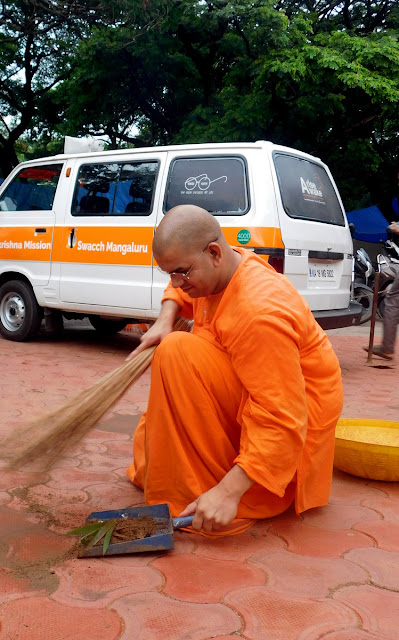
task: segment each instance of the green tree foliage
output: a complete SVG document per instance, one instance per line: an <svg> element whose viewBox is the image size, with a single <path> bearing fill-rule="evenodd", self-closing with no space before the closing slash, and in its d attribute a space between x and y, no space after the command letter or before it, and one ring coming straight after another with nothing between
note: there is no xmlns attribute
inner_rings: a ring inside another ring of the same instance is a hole
<svg viewBox="0 0 399 640"><path fill-rule="evenodd" d="M87 2L87 16L94 16L89 24L81 15L74 23L74 33L67 29L68 37L78 38L77 25L86 35L73 52L64 53L64 76L54 83L37 103L41 108L34 113L36 138L92 134L108 137L111 146L266 139L305 150L319 156L330 165L338 181L347 209L382 201L385 194L389 202L399 165L398 146L399 116L399 9L396 0L236 0L100 0L97 4ZM5 53L0 69L11 65L16 50L21 51L21 43L3 42ZM39 0L14 4L41 6Z"/></svg>
<svg viewBox="0 0 399 640"><path fill-rule="evenodd" d="M76 0L17 0L13 2L6 2L2 0L0 19L0 170L6 175L17 162L16 150L21 150L21 137L29 131L31 139L43 134L43 121L51 123L53 109L52 104L48 97L54 87L68 76L75 47L81 37L89 32L90 22L94 19L96 3L87 3L81 4ZM30 152L26 141L23 151ZM50 131L46 131L47 139L51 139Z"/></svg>

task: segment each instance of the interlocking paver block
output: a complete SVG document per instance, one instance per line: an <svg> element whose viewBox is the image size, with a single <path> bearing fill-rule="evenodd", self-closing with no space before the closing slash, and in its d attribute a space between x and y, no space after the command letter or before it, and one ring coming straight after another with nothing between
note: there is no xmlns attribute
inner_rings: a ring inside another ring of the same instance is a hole
<svg viewBox="0 0 399 640"><path fill-rule="evenodd" d="M260 537L253 535L252 529L240 535L221 538L209 538L202 536L191 536L195 539L196 547L196 555L223 560L231 560L237 562L243 561L251 557L251 555L261 550L269 551L271 552L285 547L285 543L282 539L267 532Z"/></svg>
<svg viewBox="0 0 399 640"><path fill-rule="evenodd" d="M132 484L115 483L110 484L102 483L87 486L85 489L89 495L87 504L92 507L92 511L101 511L125 508L139 504L144 504L144 496L142 492L136 490Z"/></svg>
<svg viewBox="0 0 399 640"><path fill-rule="evenodd" d="M12 495L9 494L11 493L0 491L0 505L6 505L10 503L12 499Z"/></svg>
<svg viewBox="0 0 399 640"><path fill-rule="evenodd" d="M352 505L341 505L329 504L328 506L312 509L302 514L304 524L316 527L321 527L325 529L350 529L354 523L364 519L369 519L375 515L375 512L365 507Z"/></svg>
<svg viewBox="0 0 399 640"><path fill-rule="evenodd" d="M387 640L386 637L379 634L369 633L365 631L359 630L347 630L339 632L330 634L323 636L323 640Z"/></svg>
<svg viewBox="0 0 399 640"><path fill-rule="evenodd" d="M102 453L93 453L80 456L80 469L92 471L97 473L103 471L113 471L123 466L127 467L131 462L131 455L126 455L123 457L114 457L106 452Z"/></svg>
<svg viewBox="0 0 399 640"><path fill-rule="evenodd" d="M365 534L366 534L375 540L378 547L390 551L399 552L399 523L388 522L384 520L375 519L359 522L354 525L354 529ZM366 545L357 545L361 547Z"/></svg>
<svg viewBox="0 0 399 640"><path fill-rule="evenodd" d="M121 623L116 613L103 609L85 609L78 607L70 607L54 602L47 598L32 597L24 599L15 600L3 606L0 613L1 628L0 639L5 640L13 639L24 640L90 640L94 639L109 640L117 640L121 633Z"/></svg>
<svg viewBox="0 0 399 640"><path fill-rule="evenodd" d="M271 533L281 536L287 542L289 551L304 555L324 557L339 557L345 552L360 546L374 546L372 538L353 530L332 530L315 527L297 523L293 524L281 522L274 525L270 528Z"/></svg>
<svg viewBox="0 0 399 640"><path fill-rule="evenodd" d="M372 583L378 586L395 591L399 591L399 552L389 552L381 549L373 548L367 549L354 549L346 554L345 559L357 564L367 571L370 575Z"/></svg>
<svg viewBox="0 0 399 640"><path fill-rule="evenodd" d="M228 635L241 630L242 625L240 617L228 607L221 604L200 604L181 602L155 593L143 593L135 595L131 595L115 601L112 606L125 622L125 636L127 640L207 640L221 634Z"/></svg>
<svg viewBox="0 0 399 640"><path fill-rule="evenodd" d="M381 489L372 486L364 480L345 473L337 469L334 469L333 478L329 501L331 505L336 504L359 505L359 503L365 499L382 497L386 495Z"/></svg>
<svg viewBox="0 0 399 640"><path fill-rule="evenodd" d="M47 484L50 487L56 488L65 486L71 489L81 489L96 483L100 484L105 482L110 483L114 482L114 477L111 471L103 472L95 472L84 470L77 468L73 469L65 468L56 468L51 470L50 474L51 478Z"/></svg>
<svg viewBox="0 0 399 640"><path fill-rule="evenodd" d="M225 597L224 601L241 615L245 622L243 636L249 640L306 640L321 638L324 634L344 628L357 627L358 619L354 612L346 606L336 607L333 600L296 597L270 591L264 587L251 587L244 590L232 592Z"/></svg>
<svg viewBox="0 0 399 640"><path fill-rule="evenodd" d="M346 560L334 558L322 558L299 555L285 550L272 553L266 551L260 552L251 557L251 562L260 567L268 574L267 587L271 590L297 595L317 597L327 597L330 591L341 585L354 582L361 583L366 583L368 579L367 571Z"/></svg>
<svg viewBox="0 0 399 640"><path fill-rule="evenodd" d="M384 497L366 499L361 503L370 509L372 509L385 520L387 521L399 523L399 497L386 496Z"/></svg>
<svg viewBox="0 0 399 640"><path fill-rule="evenodd" d="M359 587L346 587L336 592L333 597L337 600L346 604L354 609L360 617L362 621L362 628L367 631L379 633L393 640L398 638L399 622L399 594L375 587L363 585Z"/></svg>
<svg viewBox="0 0 399 640"><path fill-rule="evenodd" d="M104 608L112 601L125 595L161 589L163 582L162 575L144 564L140 567L115 566L115 563L106 563L101 559L81 559L67 562L54 570L59 579L59 588L52 594L52 598L62 604L66 604L70 606L92 606L98 608Z"/></svg>
<svg viewBox="0 0 399 640"><path fill-rule="evenodd" d="M158 569L165 577L165 585L162 591L167 595L177 599L192 602L205 603L218 602L222 596L232 590L248 586L265 584L267 579L264 571L253 566L239 562L211 559L190 554L182 554L178 556L164 556L152 562L152 566Z"/></svg>
<svg viewBox="0 0 399 640"><path fill-rule="evenodd" d="M15 598L20 598L22 594L26 593L31 595L34 588L28 578L17 577L9 570L0 568L0 603L3 603ZM1 613L0 615L0 621L1 619Z"/></svg>

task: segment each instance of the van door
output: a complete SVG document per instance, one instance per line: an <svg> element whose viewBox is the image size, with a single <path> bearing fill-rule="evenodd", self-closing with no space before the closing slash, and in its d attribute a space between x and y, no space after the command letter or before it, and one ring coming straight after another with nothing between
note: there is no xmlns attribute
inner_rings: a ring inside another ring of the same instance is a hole
<svg viewBox="0 0 399 640"><path fill-rule="evenodd" d="M305 154L301 155L288 150L273 150L271 160L272 170L277 198L277 206L285 252L284 273L308 302L312 311L335 310L347 308L349 304L352 269L352 241L341 201L329 170L322 162Z"/></svg>
<svg viewBox="0 0 399 640"><path fill-rule="evenodd" d="M0 195L0 272L7 272L11 271L25 275L34 288L47 285L50 277L54 222L54 211L57 185L64 163L56 163L25 164L18 167L15 174L6 185Z"/></svg>
<svg viewBox="0 0 399 640"><path fill-rule="evenodd" d="M152 257L152 243L156 214L156 204L159 197L158 178L163 162L162 154L147 155L135 154L133 160L122 156L91 159L84 158L76 160L71 173L72 182L71 193L58 246L57 255L60 265L60 297L62 302L83 305L124 309L151 309Z"/></svg>

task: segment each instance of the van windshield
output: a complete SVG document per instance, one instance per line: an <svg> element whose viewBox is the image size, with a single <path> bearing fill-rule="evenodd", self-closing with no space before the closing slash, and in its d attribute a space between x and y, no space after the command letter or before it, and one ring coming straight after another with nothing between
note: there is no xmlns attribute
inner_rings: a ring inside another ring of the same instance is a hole
<svg viewBox="0 0 399 640"><path fill-rule="evenodd" d="M28 211L39 210L52 211L54 197L60 174L62 169L63 164L53 164L51 165L25 166L18 173L2 194L0 200L0 211Z"/></svg>
<svg viewBox="0 0 399 640"><path fill-rule="evenodd" d="M274 164L276 169L282 202L285 211L290 217L342 226L346 226L343 211L329 176L323 167L310 161L284 153L275 152L273 156Z"/></svg>

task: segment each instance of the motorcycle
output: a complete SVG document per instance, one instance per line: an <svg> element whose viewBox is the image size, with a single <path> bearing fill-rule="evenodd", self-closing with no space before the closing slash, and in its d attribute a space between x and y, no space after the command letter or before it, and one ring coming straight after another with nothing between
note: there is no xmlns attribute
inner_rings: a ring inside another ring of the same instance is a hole
<svg viewBox="0 0 399 640"><path fill-rule="evenodd" d="M359 324L362 324L371 319L374 290L374 284L376 271L369 256L363 247L357 250L354 260L352 290L352 299L360 303L363 308ZM377 263L380 276L377 305L377 313L380 319L383 318L385 306L385 297L399 269L399 246L394 239L390 238L383 243L383 253L378 254L377 259Z"/></svg>
<svg viewBox="0 0 399 640"><path fill-rule="evenodd" d="M354 255L352 285L352 300L362 304L362 312L359 324L362 324L370 320L372 312L373 296L373 289L375 277L375 271L370 258L364 248L359 248Z"/></svg>

